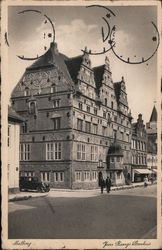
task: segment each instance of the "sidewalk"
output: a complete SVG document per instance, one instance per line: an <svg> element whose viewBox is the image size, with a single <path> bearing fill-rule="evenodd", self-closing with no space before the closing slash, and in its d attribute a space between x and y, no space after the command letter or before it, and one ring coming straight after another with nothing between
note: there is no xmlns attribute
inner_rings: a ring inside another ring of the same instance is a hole
<svg viewBox="0 0 162 250"><path fill-rule="evenodd" d="M8 197L8 202L15 201L27 200L31 198L42 197L48 196L49 193L31 192L20 192L16 194L9 194ZM126 185L115 187L112 186L111 189L111 191L122 190L126 189L130 189L138 187L144 187L144 183L142 182L138 183L133 183L130 185ZM68 189L61 189L51 188L50 192L56 192L54 191L65 192L80 192L95 191L99 191L100 189L101 188L86 190L80 189L76 190ZM149 181L148 185L155 185L157 183L155 182L152 184L150 183Z"/></svg>
<svg viewBox="0 0 162 250"><path fill-rule="evenodd" d="M44 193L36 192L32 191L34 192L21 192L14 194L8 194L8 201L16 201L27 200L31 198L42 197L44 197L48 195L48 193Z"/></svg>

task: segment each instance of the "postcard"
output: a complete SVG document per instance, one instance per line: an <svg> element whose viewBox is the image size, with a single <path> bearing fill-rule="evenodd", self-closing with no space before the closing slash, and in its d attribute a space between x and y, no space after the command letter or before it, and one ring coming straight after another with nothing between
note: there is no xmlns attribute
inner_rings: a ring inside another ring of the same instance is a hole
<svg viewBox="0 0 162 250"><path fill-rule="evenodd" d="M1 12L1 125L2 175L2 249L162 249L161 234L161 77L161 6L159 1L31 1L2 1Z"/></svg>

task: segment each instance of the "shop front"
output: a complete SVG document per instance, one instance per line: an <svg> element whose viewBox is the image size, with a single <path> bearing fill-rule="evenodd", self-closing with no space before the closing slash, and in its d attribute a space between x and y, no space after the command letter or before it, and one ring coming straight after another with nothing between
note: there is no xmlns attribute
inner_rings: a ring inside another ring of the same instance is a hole
<svg viewBox="0 0 162 250"><path fill-rule="evenodd" d="M147 177L149 180L152 174L152 171L146 168L139 168L137 169L138 168L132 170L133 183L134 182L143 182L145 177Z"/></svg>

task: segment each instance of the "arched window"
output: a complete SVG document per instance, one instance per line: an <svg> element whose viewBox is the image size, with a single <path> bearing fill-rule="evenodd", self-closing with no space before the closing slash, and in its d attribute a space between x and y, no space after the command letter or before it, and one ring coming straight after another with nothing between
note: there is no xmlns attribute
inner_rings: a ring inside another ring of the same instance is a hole
<svg viewBox="0 0 162 250"><path fill-rule="evenodd" d="M30 105L30 112L31 114L35 114L35 102L31 102Z"/></svg>
<svg viewBox="0 0 162 250"><path fill-rule="evenodd" d="M30 91L28 87L26 87L24 91L24 96L29 96L30 95Z"/></svg>

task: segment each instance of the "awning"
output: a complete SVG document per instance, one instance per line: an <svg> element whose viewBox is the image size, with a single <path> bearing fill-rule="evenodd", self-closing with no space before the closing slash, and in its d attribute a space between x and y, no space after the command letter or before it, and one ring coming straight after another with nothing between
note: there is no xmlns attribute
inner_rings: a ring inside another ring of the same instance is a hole
<svg viewBox="0 0 162 250"><path fill-rule="evenodd" d="M151 170L147 169L134 169L134 172L140 174L151 174L153 172Z"/></svg>

